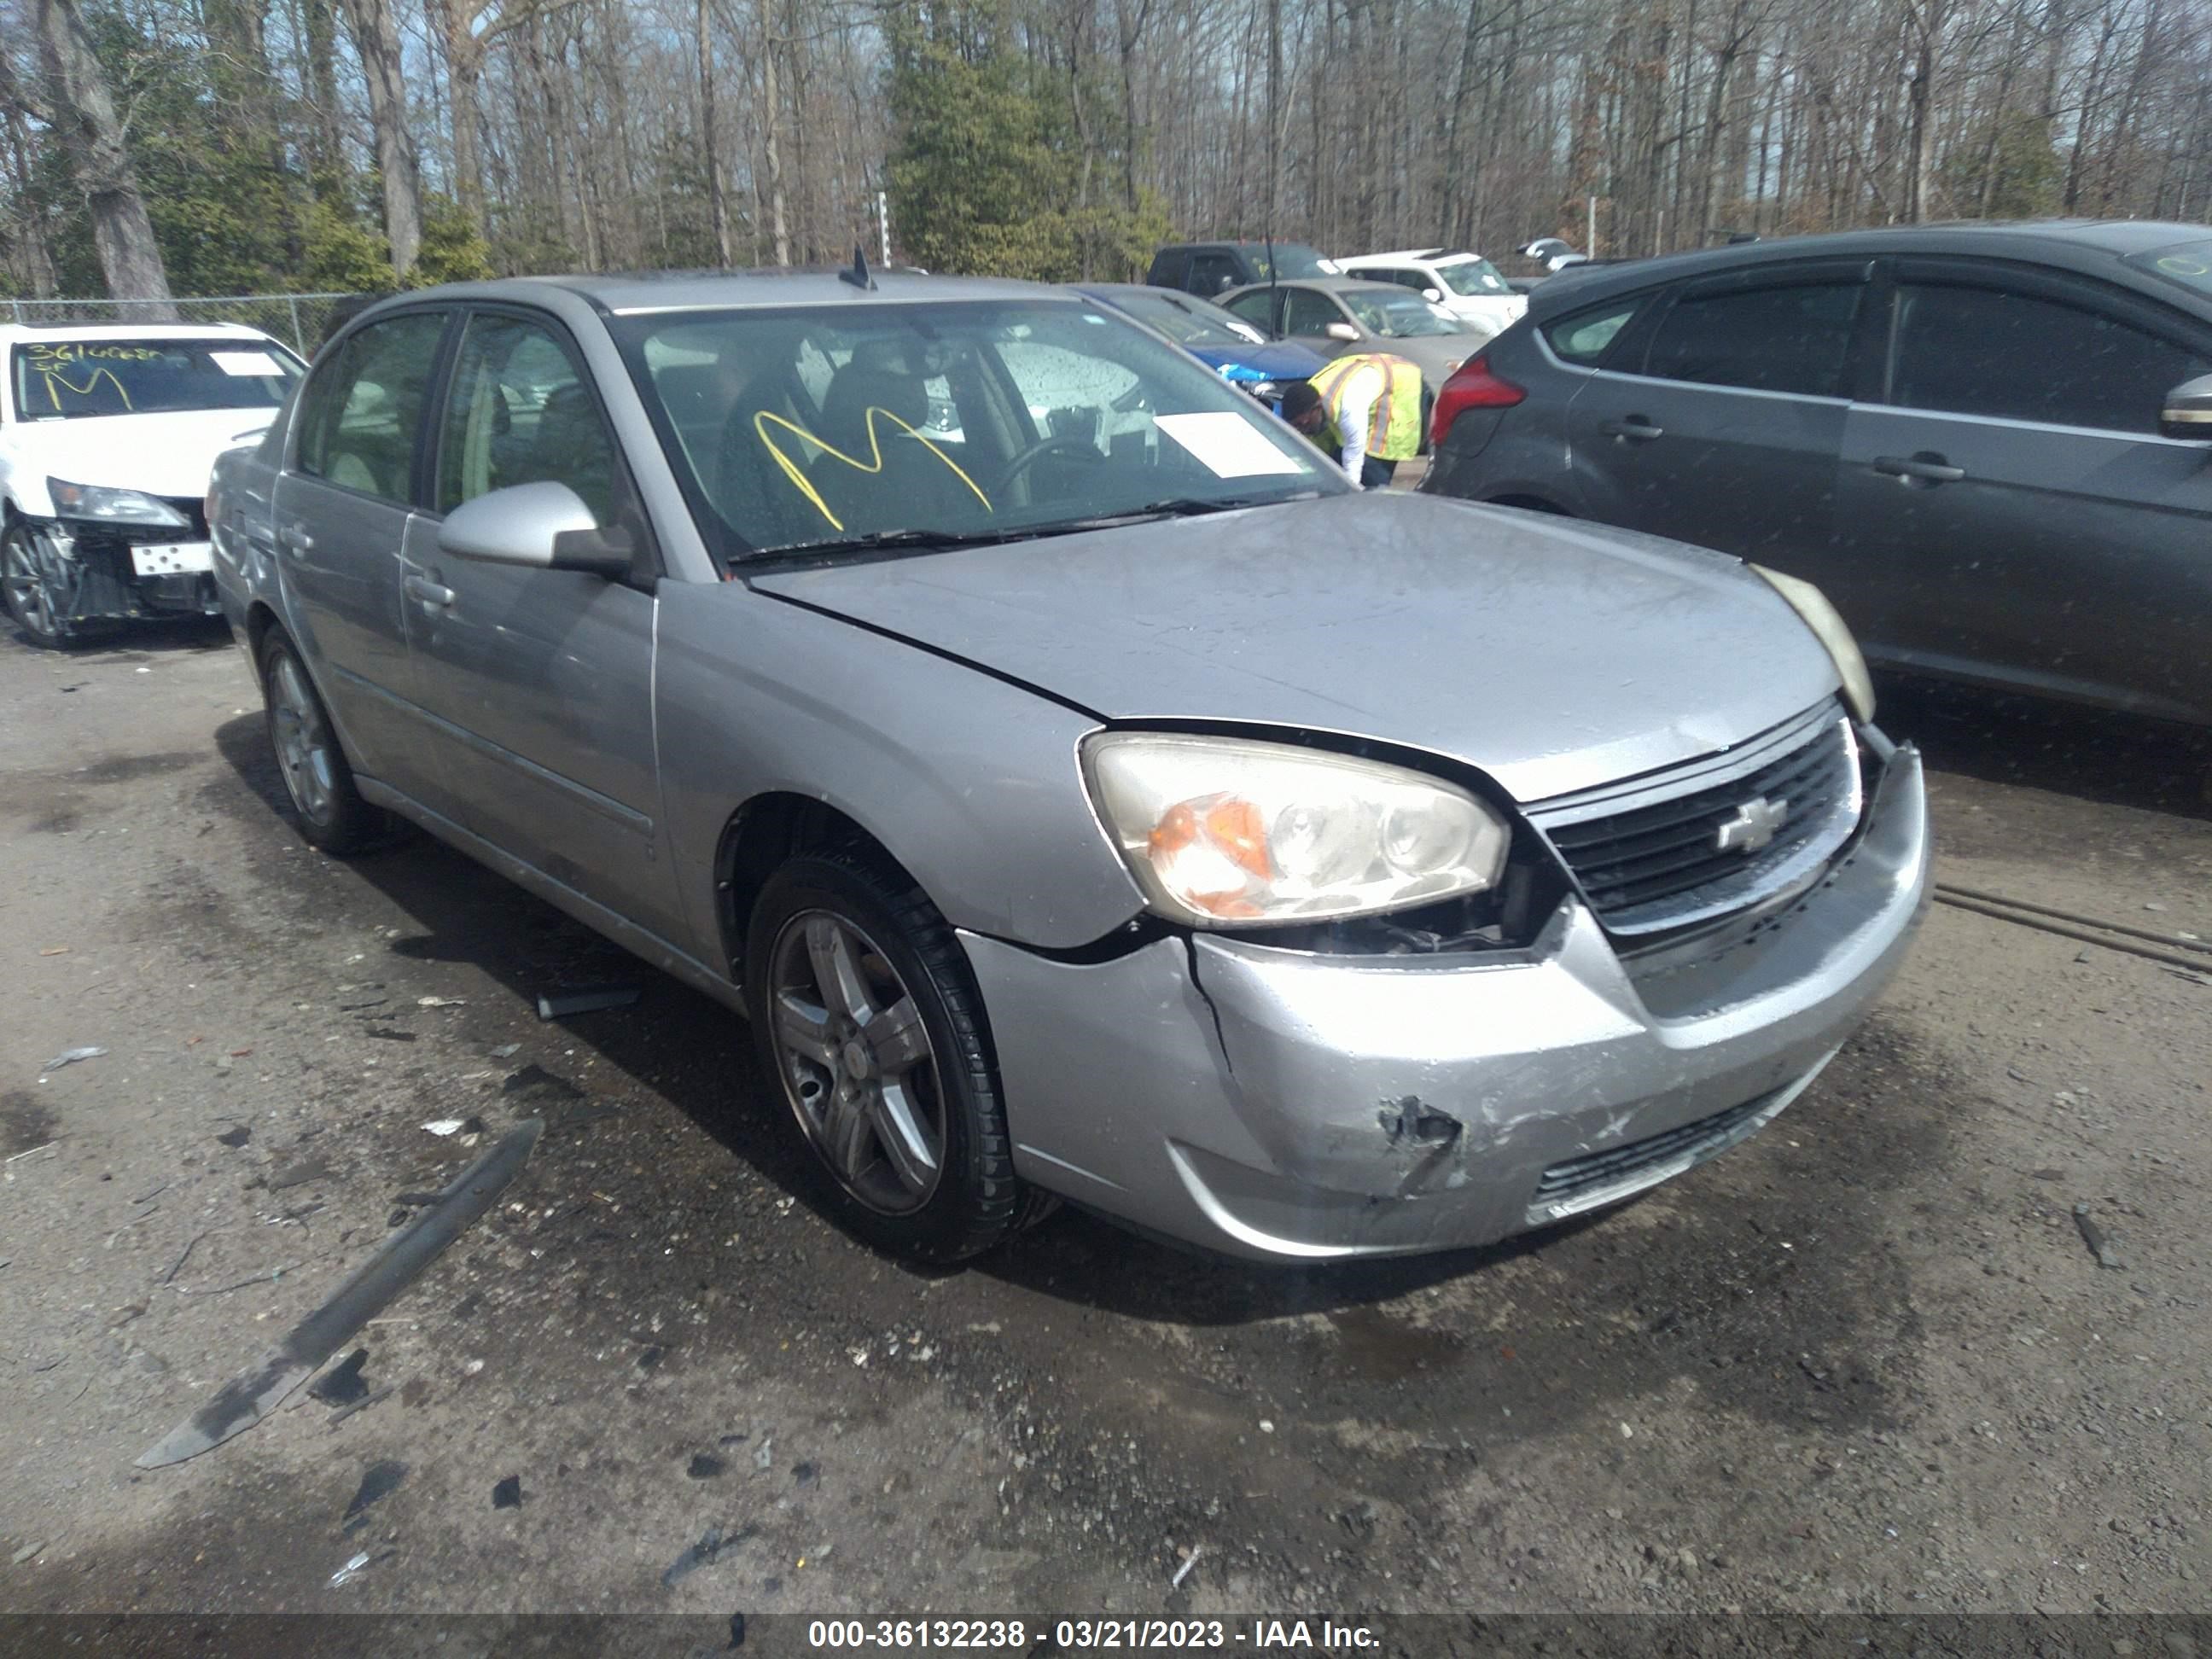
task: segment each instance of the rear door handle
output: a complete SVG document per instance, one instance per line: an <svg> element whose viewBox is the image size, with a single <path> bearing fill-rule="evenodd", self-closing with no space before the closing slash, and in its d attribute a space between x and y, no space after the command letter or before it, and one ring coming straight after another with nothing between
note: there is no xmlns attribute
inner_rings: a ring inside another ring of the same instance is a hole
<svg viewBox="0 0 2212 1659"><path fill-rule="evenodd" d="M1961 481L1967 476L1964 468L1951 465L1940 453L1923 452L1908 458L1893 457L1878 457L1870 463L1875 472L1895 477L1908 484L1917 482L1936 483Z"/></svg>
<svg viewBox="0 0 2212 1659"><path fill-rule="evenodd" d="M1664 428L1639 415L1631 415L1620 421L1607 421L1601 423L1599 429L1604 434L1620 441L1646 441L1663 436Z"/></svg>
<svg viewBox="0 0 2212 1659"><path fill-rule="evenodd" d="M314 545L313 538L301 523L295 522L280 527L276 536L280 544L295 554L303 554L312 550Z"/></svg>
<svg viewBox="0 0 2212 1659"><path fill-rule="evenodd" d="M422 575L410 574L403 578L403 587L407 593L430 608L450 607L457 598L453 591Z"/></svg>

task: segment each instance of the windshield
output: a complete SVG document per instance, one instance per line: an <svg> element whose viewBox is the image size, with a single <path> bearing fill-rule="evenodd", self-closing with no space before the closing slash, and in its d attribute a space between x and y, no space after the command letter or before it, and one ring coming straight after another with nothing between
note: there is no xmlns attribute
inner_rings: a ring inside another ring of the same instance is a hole
<svg viewBox="0 0 2212 1659"><path fill-rule="evenodd" d="M1437 270L1452 292L1462 296L1509 295L1513 291L1502 275L1490 262L1476 255L1437 264Z"/></svg>
<svg viewBox="0 0 2212 1659"><path fill-rule="evenodd" d="M1184 346L1231 347L1262 343L1262 337L1252 327L1218 307L1162 290L1158 294L1121 293L1114 295L1110 303Z"/></svg>
<svg viewBox="0 0 2212 1659"><path fill-rule="evenodd" d="M2212 295L2212 240L2203 240L2172 245L2127 257L2124 262L2137 269L2164 278L2201 295Z"/></svg>
<svg viewBox="0 0 2212 1659"><path fill-rule="evenodd" d="M1401 289L1379 288L1347 290L1339 295L1364 327L1384 337L1409 337L1458 334L1470 331L1466 323L1418 295Z"/></svg>
<svg viewBox="0 0 2212 1659"><path fill-rule="evenodd" d="M643 316L618 321L615 330L702 526L727 561L921 533L962 538L1014 538L1150 511L1195 511L1279 501L1345 487L1321 453L1198 362L1092 303L981 302L868 305Z"/></svg>
<svg viewBox="0 0 2212 1659"><path fill-rule="evenodd" d="M300 371L296 362L273 344L247 337L234 340L161 338L31 341L16 346L11 356L14 400L21 418L32 421L208 410L276 408Z"/></svg>
<svg viewBox="0 0 2212 1659"><path fill-rule="evenodd" d="M1273 268L1271 271L1267 244L1248 245L1246 252L1261 281L1279 281L1327 276L1334 269L1315 249L1307 245L1279 242L1273 244Z"/></svg>

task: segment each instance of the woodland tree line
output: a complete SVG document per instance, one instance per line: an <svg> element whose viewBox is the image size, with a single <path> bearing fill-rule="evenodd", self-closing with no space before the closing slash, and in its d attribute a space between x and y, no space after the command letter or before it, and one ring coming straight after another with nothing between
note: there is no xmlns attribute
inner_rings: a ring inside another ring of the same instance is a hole
<svg viewBox="0 0 2212 1659"><path fill-rule="evenodd" d="M1583 242L1594 198L1598 252L1628 255L1694 246L1729 232L1802 231L1923 219L2038 215L2212 218L2212 0L0 0L0 294L151 296L388 288L495 272L821 263L880 246L884 199L894 256L935 270L1125 279L1170 233L1304 239L1329 252L1445 242L1495 253L1552 231Z"/></svg>

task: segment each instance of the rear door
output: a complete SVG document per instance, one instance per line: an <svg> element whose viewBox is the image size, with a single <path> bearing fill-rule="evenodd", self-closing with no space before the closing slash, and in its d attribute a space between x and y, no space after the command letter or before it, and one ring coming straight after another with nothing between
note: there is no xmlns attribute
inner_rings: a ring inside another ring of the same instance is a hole
<svg viewBox="0 0 2212 1659"><path fill-rule="evenodd" d="M434 805L440 793L415 708L415 684L400 614L400 562L416 494L427 398L453 313L442 307L392 314L356 332L316 369L303 391L288 462L276 483L273 504L277 567L289 620L356 769Z"/></svg>
<svg viewBox="0 0 2212 1659"><path fill-rule="evenodd" d="M1859 343L1871 262L1830 260L1753 269L1686 283L1662 300L1653 319L1579 389L1567 419L1574 473L1583 503L1595 518L1774 563L1822 546L1832 529L1834 477Z"/></svg>
<svg viewBox="0 0 2212 1659"><path fill-rule="evenodd" d="M2212 369L2212 329L2113 284L2008 262L1905 257L1894 262L1887 388L1850 411L1841 455L1839 532L1832 558L1805 571L1821 581L1878 659L2177 716L2212 717L2212 445L2160 436L2159 410L2172 386Z"/></svg>
<svg viewBox="0 0 2212 1659"><path fill-rule="evenodd" d="M433 507L410 535L402 575L406 623L423 706L434 718L443 769L453 780L465 827L564 884L669 939L682 934L661 837L652 698L657 567L647 520L580 356L558 321L534 311L483 308L471 311L459 336L437 439ZM641 550L632 581L453 558L437 548L436 523L456 506L495 489L545 479L569 484L603 526L623 526Z"/></svg>

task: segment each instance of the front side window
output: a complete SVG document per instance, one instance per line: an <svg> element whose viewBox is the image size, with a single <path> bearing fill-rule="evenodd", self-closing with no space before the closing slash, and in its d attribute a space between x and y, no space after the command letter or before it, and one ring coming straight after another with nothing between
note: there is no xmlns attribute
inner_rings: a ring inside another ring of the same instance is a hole
<svg viewBox="0 0 2212 1659"><path fill-rule="evenodd" d="M1273 243L1271 260L1269 246L1264 243L1247 249L1248 256L1260 279L1281 281L1329 275L1329 268L1317 251L1304 244Z"/></svg>
<svg viewBox="0 0 2212 1659"><path fill-rule="evenodd" d="M305 393L296 465L301 471L359 492L403 503L411 499L413 459L434 357L447 320L444 313L411 313L373 324L349 337L337 356L318 371Z"/></svg>
<svg viewBox="0 0 2212 1659"><path fill-rule="evenodd" d="M1237 286L1243 279L1235 263L1224 254L1200 254L1194 257L1188 289L1201 295L1210 295Z"/></svg>
<svg viewBox="0 0 2212 1659"><path fill-rule="evenodd" d="M2175 385L2208 371L2206 360L2160 337L2094 311L2028 295L1989 288L1907 283L1898 288L1894 380L1891 403L1916 409L2150 434L2157 432L2164 395Z"/></svg>
<svg viewBox="0 0 2212 1659"><path fill-rule="evenodd" d="M544 326L507 316L480 314L469 320L457 358L441 442L437 507L442 513L493 490L538 481L562 482L575 490L602 527L616 522L618 467L616 447L577 364L562 342Z"/></svg>
<svg viewBox="0 0 2212 1659"><path fill-rule="evenodd" d="M1340 487L1325 458L1200 364L1102 306L978 301L925 306L864 305L644 316L618 321L616 332L710 538L729 561L902 534L1011 539L1127 514L1281 500ZM712 365L722 413L711 425L671 399L690 370Z"/></svg>
<svg viewBox="0 0 2212 1659"><path fill-rule="evenodd" d="M33 339L17 345L10 355L14 404L21 420L36 421L216 410L272 410L279 406L301 371L295 358L272 343L245 338Z"/></svg>
<svg viewBox="0 0 2212 1659"><path fill-rule="evenodd" d="M1840 397L1851 334L1865 287L1859 283L1814 283L1684 295L1663 319L1651 346L1645 372L1658 378L1814 397Z"/></svg>
<svg viewBox="0 0 2212 1659"><path fill-rule="evenodd" d="M1285 333L1293 336L1316 337L1324 335L1329 325L1346 320L1336 303L1324 294L1308 289L1293 289L1286 293Z"/></svg>

